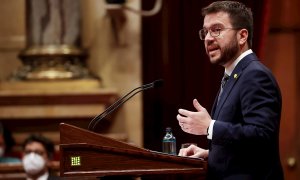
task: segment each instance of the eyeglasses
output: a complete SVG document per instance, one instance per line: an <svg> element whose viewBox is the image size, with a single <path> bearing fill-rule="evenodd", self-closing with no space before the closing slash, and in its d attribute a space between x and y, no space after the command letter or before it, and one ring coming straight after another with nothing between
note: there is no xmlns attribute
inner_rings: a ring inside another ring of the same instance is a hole
<svg viewBox="0 0 300 180"><path fill-rule="evenodd" d="M218 37L220 35L221 31L228 29L232 29L235 30L239 28L211 28L209 29L203 29L199 30L199 36L201 40L205 40L205 38L209 31L211 37Z"/></svg>
<svg viewBox="0 0 300 180"><path fill-rule="evenodd" d="M45 152L40 150L25 150L24 152L26 155L32 153L38 154L42 156L46 153Z"/></svg>

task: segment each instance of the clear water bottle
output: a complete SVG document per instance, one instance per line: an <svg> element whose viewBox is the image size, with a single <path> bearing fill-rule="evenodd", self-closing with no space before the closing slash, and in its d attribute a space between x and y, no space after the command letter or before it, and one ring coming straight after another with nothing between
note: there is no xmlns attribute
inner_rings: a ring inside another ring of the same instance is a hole
<svg viewBox="0 0 300 180"><path fill-rule="evenodd" d="M162 147L163 153L165 153L174 155L178 154L176 152L176 140L175 136L172 133L172 129L169 127L166 128L166 133L162 141Z"/></svg>

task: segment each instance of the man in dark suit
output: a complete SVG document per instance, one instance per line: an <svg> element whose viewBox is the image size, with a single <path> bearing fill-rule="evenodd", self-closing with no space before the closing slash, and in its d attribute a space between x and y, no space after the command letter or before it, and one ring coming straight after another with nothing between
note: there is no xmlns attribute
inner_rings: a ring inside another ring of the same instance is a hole
<svg viewBox="0 0 300 180"><path fill-rule="evenodd" d="M203 149L194 145L180 150L179 155L195 157L208 158L208 174L207 179L218 180L279 180L283 179L283 173L280 161L279 152L279 131L282 101L280 91L276 81L270 70L265 67L251 50L253 29L253 19L251 10L247 8L242 3L231 1L217 1L202 9L202 13L204 17L203 29L199 31L200 40L204 40L206 51L211 63L222 65L225 69L225 73L220 90L213 106L211 116L194 98L193 103L196 111L191 111L183 109L179 109L177 118L182 130L188 133L198 135L206 135L209 140L209 149Z"/></svg>

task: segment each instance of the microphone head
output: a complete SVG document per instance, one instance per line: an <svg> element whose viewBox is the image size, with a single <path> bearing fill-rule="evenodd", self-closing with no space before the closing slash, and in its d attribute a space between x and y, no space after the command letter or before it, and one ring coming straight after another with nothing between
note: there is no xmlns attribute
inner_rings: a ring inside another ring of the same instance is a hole
<svg viewBox="0 0 300 180"><path fill-rule="evenodd" d="M164 86L163 85L163 79L157 79L159 80L155 80L153 83L153 88L160 87Z"/></svg>

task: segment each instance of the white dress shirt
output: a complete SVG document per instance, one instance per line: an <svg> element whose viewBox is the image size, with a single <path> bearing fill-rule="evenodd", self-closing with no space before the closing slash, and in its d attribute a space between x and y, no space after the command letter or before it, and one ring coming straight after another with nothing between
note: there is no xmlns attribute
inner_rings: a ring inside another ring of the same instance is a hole
<svg viewBox="0 0 300 180"><path fill-rule="evenodd" d="M41 176L36 179L37 180L47 180L49 176L49 172L48 171ZM28 178L25 179L28 180L32 180L34 179Z"/></svg>

